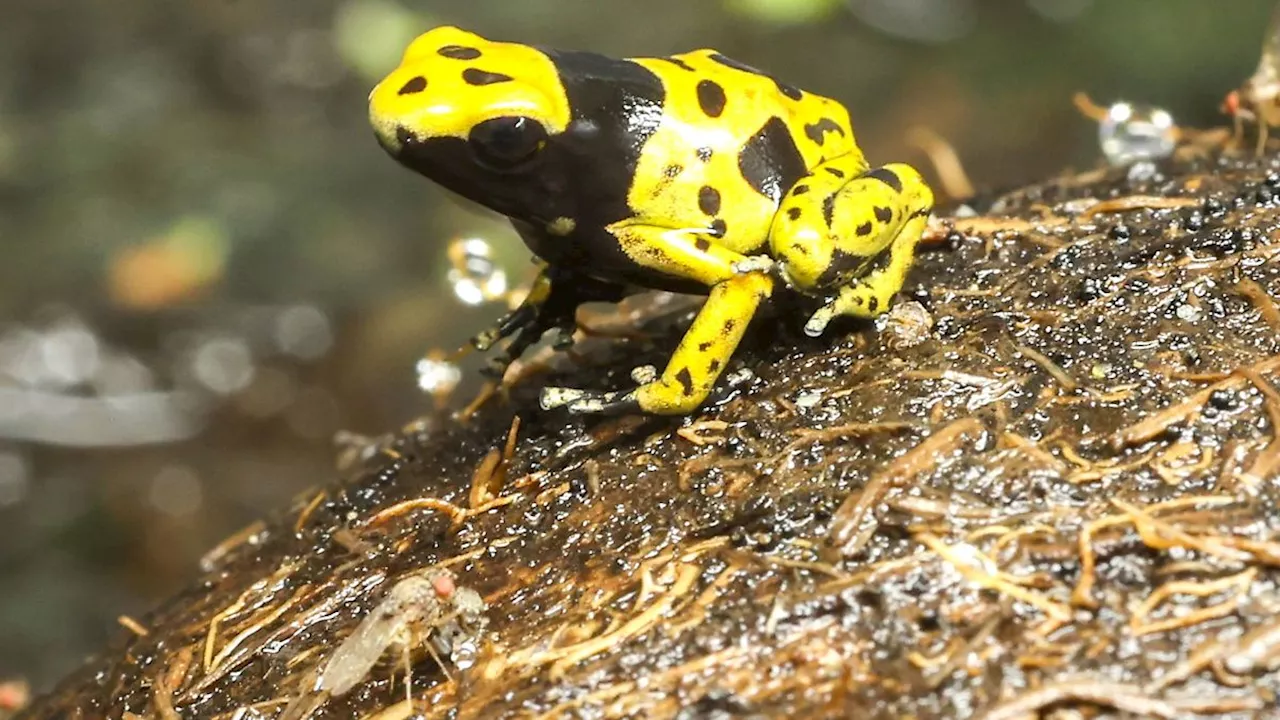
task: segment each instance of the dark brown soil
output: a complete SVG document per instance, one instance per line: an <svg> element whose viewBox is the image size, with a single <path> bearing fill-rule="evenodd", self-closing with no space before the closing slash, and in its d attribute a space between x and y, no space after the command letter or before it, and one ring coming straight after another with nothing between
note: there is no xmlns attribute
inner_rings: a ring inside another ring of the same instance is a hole
<svg viewBox="0 0 1280 720"><path fill-rule="evenodd" d="M144 619L145 636L122 630L119 641L22 716L29 718L274 718L309 685L319 667L400 576L446 562L489 606L478 665L447 678L428 656L414 665L415 710L425 718L1017 718L1083 709L1087 716L1274 717L1280 655L1280 430L1280 160L1187 153L1165 164L1061 178L979 203L921 255L910 287L934 325L844 323L822 340L804 338L802 308L757 320L731 368L755 373L719 404L690 419L574 419L536 409L536 392L547 376L526 377L506 400L492 400L465 424L437 417L348 454L358 457L344 479L218 549L197 581ZM649 323L650 339L595 340L575 366L559 358L550 380L598 388L621 386L634 364L661 363L679 335L669 318ZM401 665L386 661L349 695L320 705L313 718L407 718ZM489 510L471 513L473 478L502 486ZM491 473L516 414L521 420L511 461Z"/></svg>

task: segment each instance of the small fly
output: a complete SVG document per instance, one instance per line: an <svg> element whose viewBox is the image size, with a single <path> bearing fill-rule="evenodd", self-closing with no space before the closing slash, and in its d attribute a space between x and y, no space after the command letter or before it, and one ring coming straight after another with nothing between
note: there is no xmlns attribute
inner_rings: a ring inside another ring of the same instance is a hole
<svg viewBox="0 0 1280 720"><path fill-rule="evenodd" d="M482 598L472 589L458 586L454 575L444 568L404 577L393 585L379 603L325 662L309 691L293 702L281 719L296 720L307 717L329 697L340 697L362 682L389 651L398 650L404 664L406 701L412 706L412 651L423 646L447 675L449 667L441 657L448 657L453 665L464 670L475 663L476 641L485 624L484 612L487 608Z"/></svg>
<svg viewBox="0 0 1280 720"><path fill-rule="evenodd" d="M1280 2L1273 11L1267 28L1259 64L1253 75L1238 89L1230 92L1224 100L1222 110L1232 116L1234 124L1234 139L1238 144L1243 138L1243 123L1247 120L1258 124L1257 154L1261 155L1265 149L1271 126L1280 126Z"/></svg>

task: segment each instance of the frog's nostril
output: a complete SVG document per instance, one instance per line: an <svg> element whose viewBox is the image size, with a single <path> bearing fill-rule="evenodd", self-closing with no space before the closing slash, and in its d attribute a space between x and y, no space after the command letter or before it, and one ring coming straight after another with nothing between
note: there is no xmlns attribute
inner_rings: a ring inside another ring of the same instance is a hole
<svg viewBox="0 0 1280 720"><path fill-rule="evenodd" d="M384 125L375 125L375 136L380 146L394 157L400 157L409 148L418 144L418 140L408 127L388 123Z"/></svg>
<svg viewBox="0 0 1280 720"><path fill-rule="evenodd" d="M398 95L404 95L418 93L424 90L427 86L427 81L425 77L421 76L415 76L407 81L398 91Z"/></svg>

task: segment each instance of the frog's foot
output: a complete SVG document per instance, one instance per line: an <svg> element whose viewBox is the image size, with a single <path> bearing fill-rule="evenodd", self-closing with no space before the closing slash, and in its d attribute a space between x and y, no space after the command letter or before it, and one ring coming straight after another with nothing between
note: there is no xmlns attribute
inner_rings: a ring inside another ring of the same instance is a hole
<svg viewBox="0 0 1280 720"><path fill-rule="evenodd" d="M631 413L641 413L653 415L687 415L708 402L717 403L729 396L732 391L754 377L754 373L746 369L732 374L720 387L714 384L722 364L720 360L714 358L703 372L691 371L690 367L673 362L661 376L653 365L639 366L632 371L631 377L638 387L623 391L593 391L561 387L547 387L541 393L540 404L543 410L564 409L573 414L589 414L612 415Z"/></svg>
<svg viewBox="0 0 1280 720"><path fill-rule="evenodd" d="M544 388L539 402L543 410L550 410L562 408L573 414L623 414L642 410L636 398L636 390L627 391L599 392L559 387ZM659 378L657 369L650 364L633 369L631 376L633 381L642 386L656 382Z"/></svg>
<svg viewBox="0 0 1280 720"><path fill-rule="evenodd" d="M520 357L530 347L538 341L541 337L552 325L534 321L519 329L514 338L498 353L489 359L481 369L482 373L494 379L499 379L504 376L508 367Z"/></svg>
<svg viewBox="0 0 1280 720"><path fill-rule="evenodd" d="M548 310L553 288L548 274L544 271L538 275L525 299L520 305L503 316L490 328L472 338L471 343L474 348L482 352L490 350L503 339L515 335L510 344L487 362L481 372L493 378L502 378L508 366L533 344L537 342L545 331L555 323L550 321Z"/></svg>
<svg viewBox="0 0 1280 720"><path fill-rule="evenodd" d="M559 387L545 387L539 400L543 410L563 409L573 414L616 415L630 413L642 413L656 415L684 415L696 410L705 400L707 395L694 393L684 382L686 375L672 384L659 378L625 391L596 391Z"/></svg>
<svg viewBox="0 0 1280 720"><path fill-rule="evenodd" d="M744 274L757 272L768 274L773 272L776 268L777 263L774 259L766 255L757 255L753 256L748 256L743 259L732 264L732 271L736 274Z"/></svg>
<svg viewBox="0 0 1280 720"><path fill-rule="evenodd" d="M543 410L565 409L568 413L577 414L616 415L642 411L636 399L636 390L604 392L561 387L548 387L543 389L540 400L540 404Z"/></svg>
<svg viewBox="0 0 1280 720"><path fill-rule="evenodd" d="M624 289L612 284L579 276L549 267L536 278L530 291L520 306L505 315L491 328L473 338L472 345L480 351L489 350L504 338L511 337L511 342L488 362L484 372L495 377L502 377L509 365L517 359L530 347L539 341L547 331L557 329L560 334L555 343L556 349L564 349L573 343L572 337L576 326L576 309L583 303L596 301L617 302L625 295Z"/></svg>
<svg viewBox="0 0 1280 720"><path fill-rule="evenodd" d="M575 335L578 329L578 325L575 316L569 316L564 318L553 328L557 333L551 345L554 350L559 351L564 351L570 349L575 343Z"/></svg>
<svg viewBox="0 0 1280 720"><path fill-rule="evenodd" d="M927 223L927 215L915 215L907 221L888 247L878 257L878 266L862 278L849 281L838 289L835 297L813 313L803 329L809 337L817 337L823 334L830 322L839 316L849 316L866 319L877 317L888 310L893 298L902 288L911 265L915 248Z"/></svg>
<svg viewBox="0 0 1280 720"><path fill-rule="evenodd" d="M538 314L538 306L527 301L518 307L502 316L493 326L474 336L470 342L475 349L482 352L490 350L493 346L504 338L509 336L534 323Z"/></svg>
<svg viewBox="0 0 1280 720"><path fill-rule="evenodd" d="M812 174L798 182L785 199L771 229L770 244L782 267L778 273L788 284L807 294L835 296L809 318L804 330L809 336L820 336L834 318L843 315L870 318L887 311L894 295L902 288L932 208L933 194L915 169L896 163L853 175L856 166L848 157L833 159L823 168L826 172Z"/></svg>
<svg viewBox="0 0 1280 720"><path fill-rule="evenodd" d="M748 368L743 368L737 371L725 375L721 383L713 386L704 402L704 406L713 406L723 404L731 398L736 391L757 377L754 371Z"/></svg>
<svg viewBox="0 0 1280 720"><path fill-rule="evenodd" d="M639 385L649 384L657 381L660 377L657 370L656 366L650 365L645 365L634 368L631 373L631 379Z"/></svg>
<svg viewBox="0 0 1280 720"><path fill-rule="evenodd" d="M897 288L882 285L879 289L867 283L857 282L851 285L841 288L837 296L811 315L804 328L804 332L811 337L818 337L822 335L831 321L840 316L849 316L867 319L879 315L882 309L887 309Z"/></svg>

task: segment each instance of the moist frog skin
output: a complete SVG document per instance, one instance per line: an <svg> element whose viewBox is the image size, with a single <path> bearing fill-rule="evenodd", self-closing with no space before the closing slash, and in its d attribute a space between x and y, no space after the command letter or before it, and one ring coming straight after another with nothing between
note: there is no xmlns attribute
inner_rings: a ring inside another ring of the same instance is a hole
<svg viewBox="0 0 1280 720"><path fill-rule="evenodd" d="M797 88L708 48L674 56L615 59L598 54L492 41L457 27L438 27L414 39L399 64L370 94L370 122L381 145L398 162L453 192L508 217L525 243L544 263L525 302L472 341L482 351L510 336L511 340L494 363L501 370L553 328L572 332L576 307L584 302L615 301L645 288L709 296L660 375L650 372L637 387L608 391L547 387L540 404L577 413L689 414L706 402L759 306L780 285L823 301L804 326L809 335L820 335L835 316L873 317L886 311L904 281L933 205L933 194L915 168L899 163L871 169L856 143L847 110L838 102Z"/></svg>

